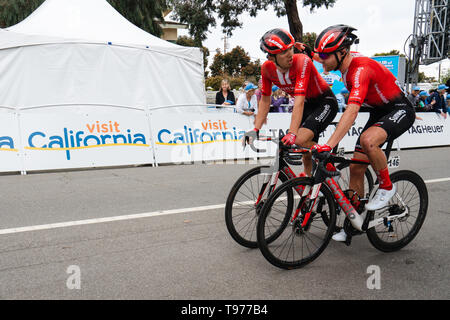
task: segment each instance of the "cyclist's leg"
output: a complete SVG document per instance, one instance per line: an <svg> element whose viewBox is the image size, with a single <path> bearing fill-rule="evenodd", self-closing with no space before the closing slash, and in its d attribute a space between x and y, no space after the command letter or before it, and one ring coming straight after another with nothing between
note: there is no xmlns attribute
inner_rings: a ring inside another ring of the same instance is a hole
<svg viewBox="0 0 450 320"><path fill-rule="evenodd" d="M365 193L364 186L364 175L367 168L367 165L352 164L350 166L350 177L349 188L357 193L360 197L364 197ZM369 161L368 157L365 153L361 145L361 138L369 128L378 121L379 118L383 115L373 111L374 112L370 112L369 118L356 142L354 154L354 158L360 160ZM354 195L351 193L350 197Z"/></svg>
<svg viewBox="0 0 450 320"><path fill-rule="evenodd" d="M376 210L386 205L395 193L395 189L390 180L386 157L380 146L387 140L397 138L411 127L415 120L415 113L409 102L406 98L393 105L393 110L381 118L361 136L361 146L368 157L380 183L379 189L372 200L366 206L368 210Z"/></svg>
<svg viewBox="0 0 450 320"><path fill-rule="evenodd" d="M305 104L304 119L301 127L297 136L297 139L301 139L304 141L301 145L304 147L309 148L318 143L320 134L323 132L334 119L338 110L338 105L335 97L331 92L325 94L321 97ZM311 175L312 165L311 154L307 154L307 157L303 158L308 161L305 161L305 173L309 176ZM308 134L303 139L302 134L306 133Z"/></svg>
<svg viewBox="0 0 450 320"><path fill-rule="evenodd" d="M317 143L313 141L315 135L313 131L307 128L301 127L300 127L297 133L297 137L295 143L295 144L305 148L310 148ZM303 159L304 171L308 177L311 175L312 167L312 158L310 153L304 153L302 159Z"/></svg>
<svg viewBox="0 0 450 320"><path fill-rule="evenodd" d="M368 165L358 164L350 164L350 170L349 189L350 189L357 193L360 197L364 197L366 191L364 188L364 183L365 173L367 169ZM357 160L369 161L368 156L363 153L355 150L353 158ZM348 195L351 197L354 195L352 193Z"/></svg>

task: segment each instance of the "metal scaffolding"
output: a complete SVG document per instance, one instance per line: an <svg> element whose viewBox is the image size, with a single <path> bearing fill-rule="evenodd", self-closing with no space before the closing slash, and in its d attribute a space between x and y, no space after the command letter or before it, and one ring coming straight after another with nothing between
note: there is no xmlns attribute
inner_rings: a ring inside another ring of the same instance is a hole
<svg viewBox="0 0 450 320"><path fill-rule="evenodd" d="M449 57L450 31L449 33L450 23L450 0L416 0L414 22L414 28L411 40L409 46L409 60L410 60L407 79L409 84L417 83L418 79L418 75L419 65L428 65L440 61Z"/></svg>

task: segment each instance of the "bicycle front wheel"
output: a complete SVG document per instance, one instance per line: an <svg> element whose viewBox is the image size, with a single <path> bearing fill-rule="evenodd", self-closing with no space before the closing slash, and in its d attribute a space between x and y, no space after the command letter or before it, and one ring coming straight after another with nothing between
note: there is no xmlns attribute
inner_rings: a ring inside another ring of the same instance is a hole
<svg viewBox="0 0 450 320"><path fill-rule="evenodd" d="M386 223L380 225L372 228L367 231L368 238L372 245L379 250L385 252L390 252L399 250L411 242L418 233L426 217L428 205L428 194L426 185L422 178L414 172L407 170L404 170L391 173L391 181L396 187L396 193L389 202L388 207L374 212L369 212L371 215L370 220L401 214L407 210L407 216L392 221L390 225Z"/></svg>
<svg viewBox="0 0 450 320"><path fill-rule="evenodd" d="M249 170L240 177L232 188L227 199L225 210L225 220L228 231L234 240L241 245L248 248L257 248L256 229L257 220L261 210L268 196L270 186L268 185L264 188L263 184L267 176L262 169L268 169L268 166L260 166ZM286 210L293 207L293 194L292 190L288 190L285 197ZM280 185L289 179L281 170L279 173L279 181L276 185Z"/></svg>
<svg viewBox="0 0 450 320"><path fill-rule="evenodd" d="M314 203L307 224L303 223L309 211L307 207L311 205L309 197L294 196L294 205L292 209L286 208L283 202L283 195L288 191L313 185L312 179L303 177L290 180L284 183L270 195L262 210L258 220L257 231L258 246L265 258L272 264L280 268L287 269L299 268L311 262L321 254L328 244L333 233L336 220L335 201L332 193L327 185L322 184L321 193ZM288 215L288 223L283 223Z"/></svg>

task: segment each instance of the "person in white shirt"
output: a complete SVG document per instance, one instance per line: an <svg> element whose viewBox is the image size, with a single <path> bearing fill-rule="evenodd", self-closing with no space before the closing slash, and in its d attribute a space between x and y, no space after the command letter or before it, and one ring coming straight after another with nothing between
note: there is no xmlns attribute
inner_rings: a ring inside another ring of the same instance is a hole
<svg viewBox="0 0 450 320"><path fill-rule="evenodd" d="M258 87L253 84L254 83L249 83L244 89L244 93L241 94L238 99L236 105L236 110L237 112L248 116L252 116L256 115L258 111L258 107L257 98L255 94L255 91Z"/></svg>

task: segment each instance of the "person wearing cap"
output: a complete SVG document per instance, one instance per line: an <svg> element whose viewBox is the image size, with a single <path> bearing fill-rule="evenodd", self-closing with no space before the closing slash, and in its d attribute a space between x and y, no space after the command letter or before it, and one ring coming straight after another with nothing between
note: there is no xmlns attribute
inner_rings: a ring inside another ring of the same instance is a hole
<svg viewBox="0 0 450 320"><path fill-rule="evenodd" d="M427 91L421 91L419 94L419 102L417 106L416 107L416 111L421 112L425 112L431 109L431 107L427 102L427 98L430 96Z"/></svg>
<svg viewBox="0 0 450 320"><path fill-rule="evenodd" d="M445 84L441 84L437 87L436 91L431 94L429 98L430 104L432 107L431 111L436 113L439 114L445 118L447 117L447 108L445 99L444 94L448 88Z"/></svg>
<svg viewBox="0 0 450 320"><path fill-rule="evenodd" d="M411 102L414 107L416 107L418 106L420 89L418 86L414 86L412 87L412 91L407 97L410 102Z"/></svg>
<svg viewBox="0 0 450 320"><path fill-rule="evenodd" d="M253 116L257 114L258 108L257 98L255 94L255 92L258 87L252 83L250 81L244 88L244 92L239 96L236 105L236 111L239 113L249 116Z"/></svg>
<svg viewBox="0 0 450 320"><path fill-rule="evenodd" d="M285 92L275 85L272 88L271 107L274 111L272 112L277 112L281 113L286 112L284 106L289 104L289 100Z"/></svg>
<svg viewBox="0 0 450 320"><path fill-rule="evenodd" d="M339 112L343 112L348 101L349 92L344 86L340 92L340 93L336 95L337 103L338 101Z"/></svg>

